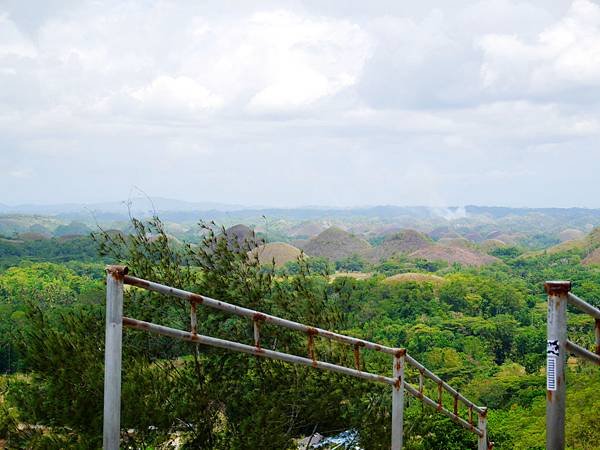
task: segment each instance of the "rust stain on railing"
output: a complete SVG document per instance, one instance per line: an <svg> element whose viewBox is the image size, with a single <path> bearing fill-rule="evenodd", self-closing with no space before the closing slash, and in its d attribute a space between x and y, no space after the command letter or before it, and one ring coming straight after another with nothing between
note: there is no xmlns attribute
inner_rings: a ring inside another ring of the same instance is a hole
<svg viewBox="0 0 600 450"><path fill-rule="evenodd" d="M127 268L123 266L114 266L107 272L113 276L122 277L124 283L161 294L181 298L190 302L191 333L129 318L123 317L122 324L127 327L151 332L188 341L221 348L313 367L354 376L391 385L397 390L403 387L410 394L429 406L436 409L454 421L477 435L479 439L479 449L482 449L482 439L487 441L486 426L483 422L483 430L473 425L473 410L485 415L486 409L477 406L409 355L404 348L394 348L291 321L190 292L127 275ZM253 322L253 345L249 346L241 343L199 335L197 327L197 308L198 304L248 318ZM308 359L302 357L265 349L261 347L261 326L264 321L293 330L304 332L307 336ZM317 360L314 338L317 336L351 345L354 357L354 369ZM362 371L364 360L361 356L361 349L369 349L394 356L394 371L398 374L394 378ZM419 384L418 389L407 383L406 376L402 377L399 373L404 370L404 361L419 370ZM435 382L438 387L438 396L437 403L423 393L425 377ZM443 394L444 390L454 397L453 412L443 406ZM468 422L459 416L459 402L463 402L469 409L469 418ZM402 448L396 444L392 443L392 449ZM393 427L402 425L394 423Z"/></svg>

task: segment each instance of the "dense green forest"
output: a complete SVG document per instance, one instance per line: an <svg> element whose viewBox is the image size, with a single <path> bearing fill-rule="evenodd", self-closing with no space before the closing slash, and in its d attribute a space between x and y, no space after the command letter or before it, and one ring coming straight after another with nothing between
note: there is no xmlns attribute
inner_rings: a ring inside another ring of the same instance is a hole
<svg viewBox="0 0 600 450"><path fill-rule="evenodd" d="M497 449L544 449L546 305L542 282L551 279L571 279L576 294L600 306L600 267L580 264L584 255L579 248L524 254L521 247L505 247L493 251L499 262L476 268L395 258L375 263L352 257L336 262L303 257L282 267L260 264L244 243L234 245L214 227L207 227L202 245L173 244L158 218L146 222L132 221L132 235L98 233L92 238L69 240L54 239L25 244L0 242L0 373L0 442L10 448L97 448L101 445L104 323L104 263L124 263L134 275L312 325L396 347L406 347L408 352L489 412L489 434ZM128 330L124 334L122 413L123 441L127 448L149 448L274 449L294 449L296 440L315 431L328 436L355 429L355 445L365 449L389 449L392 399L388 387L320 371L189 344ZM567 444L570 449L600 449L600 371L571 357L568 372ZM464 449L476 446L473 436L433 410L409 397L405 418L405 449ZM189 329L189 310L183 302L131 288L126 291L125 315L182 329ZM203 334L250 343L253 335L250 321L199 308L199 327ZM306 356L306 336L266 326L260 331L266 347ZM593 346L593 320L572 310L569 315L570 339L588 348ZM316 339L318 359L354 366L351 348ZM391 375L391 362L383 355L364 351L361 363L365 370ZM370 272L366 279L332 275L336 270ZM428 276L394 282L389 275L418 272ZM435 399L435 385L425 387ZM416 375L409 372L409 381L416 382Z"/></svg>

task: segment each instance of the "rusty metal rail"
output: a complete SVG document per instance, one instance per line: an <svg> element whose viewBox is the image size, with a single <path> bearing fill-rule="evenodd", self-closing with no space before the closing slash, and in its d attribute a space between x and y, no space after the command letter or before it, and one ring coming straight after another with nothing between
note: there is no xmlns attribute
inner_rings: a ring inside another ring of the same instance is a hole
<svg viewBox="0 0 600 450"><path fill-rule="evenodd" d="M572 283L568 281L547 281L544 286L548 295L547 326L547 345L546 388L547 392L546 411L546 448L550 450L563 450L565 446L566 385L566 361L567 353L572 353L595 364L600 365L600 309L596 308L570 292ZM567 338L567 303L594 318L595 342L595 353L576 344Z"/></svg>
<svg viewBox="0 0 600 450"><path fill-rule="evenodd" d="M183 290L127 275L127 267L110 265L107 269L107 310L105 368L104 423L103 449L115 450L119 448L120 437L120 384L122 327L145 331L173 338L253 355L326 370L392 386L392 450L401 450L403 443L404 391L437 410L476 435L478 439L478 450L486 450L492 447L487 438L487 409L473 403L408 354L404 348L393 348L277 317ZM122 316L124 284L186 300L190 303L190 331L185 331ZM198 304L250 319L253 325L253 345L249 345L198 334L197 309ZM307 334L308 358L263 348L260 343L261 323L269 323ZM314 343L315 335L353 347L355 369L317 360ZM362 348L390 355L393 360L393 377L362 371L360 363L360 352ZM410 365L419 371L419 386L415 387L405 380L405 364ZM429 379L438 385L438 397L435 401L424 394L424 379ZM444 390L453 397L453 412L444 407L442 394ZM465 405L468 411L468 420L460 416L459 402ZM479 416L476 426L473 420L473 411Z"/></svg>

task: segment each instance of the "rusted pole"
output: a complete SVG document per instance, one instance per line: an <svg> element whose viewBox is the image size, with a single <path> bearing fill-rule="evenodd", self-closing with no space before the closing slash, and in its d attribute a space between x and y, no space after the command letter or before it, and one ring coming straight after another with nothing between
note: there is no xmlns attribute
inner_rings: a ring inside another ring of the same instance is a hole
<svg viewBox="0 0 600 450"><path fill-rule="evenodd" d="M595 353L588 350L574 343L569 340L567 340L566 344L566 348L568 352L572 353L579 357L583 358L595 364L600 365L600 356Z"/></svg>
<svg viewBox="0 0 600 450"><path fill-rule="evenodd" d="M254 319L253 324L254 344L255 347L260 347L260 323Z"/></svg>
<svg viewBox="0 0 600 450"><path fill-rule="evenodd" d="M600 309L596 308L595 306L591 305L577 296L569 292L568 295L568 303L583 312L595 318L596 319L600 319Z"/></svg>
<svg viewBox="0 0 600 450"><path fill-rule="evenodd" d="M487 426L487 408L483 408L484 412L478 414L478 427L482 434L478 436L478 450L488 450Z"/></svg>
<svg viewBox="0 0 600 450"><path fill-rule="evenodd" d="M192 318L192 333L126 317L121 318L122 326L155 333L174 338L278 360L305 365L353 376L371 381L381 382L393 386L392 413L392 450L401 449L403 444L403 425L404 391L420 400L425 404L436 409L471 432L477 434L482 442L487 446L491 445L487 440L486 408L477 406L408 354L405 349L394 348L304 325L204 296L130 276L124 274L123 283L187 300L194 304L199 304L249 318L254 322L254 346L215 338L194 333L193 326L196 321ZM306 333L308 337L308 351L311 358L306 358L261 348L260 343L260 324L264 321L290 329ZM354 346L356 369L318 361L314 349L314 335ZM394 355L394 378L360 371L360 347ZM419 370L419 385L417 389L405 381L404 374L405 364L409 364ZM425 377L437 383L439 397L437 402L423 394ZM454 411L449 411L442 405L442 395L444 389L454 397ZM464 403L469 409L469 422L458 415L458 402ZM474 410L479 416L480 421L477 428L473 422Z"/></svg>
<svg viewBox="0 0 600 450"><path fill-rule="evenodd" d="M568 295L568 303L580 310L593 317L595 321L595 354L600 357L600 309L586 302L575 295L569 292ZM594 359L593 361L595 362L598 360Z"/></svg>
<svg viewBox="0 0 600 450"><path fill-rule="evenodd" d="M398 349L394 356L393 377L395 381L392 396L392 441L391 450L401 450L403 447L403 427L404 393L404 377L405 359L406 349Z"/></svg>
<svg viewBox="0 0 600 450"><path fill-rule="evenodd" d="M595 351L598 356L600 356L600 319L596 318L595 321Z"/></svg>
<svg viewBox="0 0 600 450"><path fill-rule="evenodd" d="M192 335L197 333L197 309L196 302L190 302L190 327Z"/></svg>
<svg viewBox="0 0 600 450"><path fill-rule="evenodd" d="M544 284L548 297L547 324L547 362L546 373L547 383L546 420L546 449L551 450L564 450L565 444L566 383L565 374L567 347L567 333L566 310L571 285L570 281L549 281Z"/></svg>
<svg viewBox="0 0 600 450"><path fill-rule="evenodd" d="M439 389L441 384L441 388L445 390L454 397L458 397L459 401L460 401L467 406L472 406L475 412L481 413L485 410L483 408L476 405L461 394L445 382L438 376L425 367L425 366L413 358L410 354L406 354L406 362L410 365L414 367L422 373L425 377L433 381L437 384Z"/></svg>
<svg viewBox="0 0 600 450"><path fill-rule="evenodd" d="M433 408L437 410L441 413L471 432L480 436L484 433L472 424L460 417L455 416L453 412L450 411L443 407L439 408L438 402L420 393L417 388L406 382L404 382L404 387L406 391L411 395L421 400L424 404ZM485 408L478 408L485 412Z"/></svg>
<svg viewBox="0 0 600 450"><path fill-rule="evenodd" d="M231 304L215 299L157 283L127 275L124 280L126 284L166 295L175 297L194 302L201 305L255 320L259 320L293 330L298 331L351 345L358 345L363 348L394 355L396 350L395 348L384 346L360 339L350 337L319 328L313 327L267 314L262 313L246 308Z"/></svg>
<svg viewBox="0 0 600 450"><path fill-rule="evenodd" d="M120 407L121 385L122 339L123 281L128 267L120 266L108 266L106 270L107 274L106 309L105 350L104 406L103 417L103 450L118 450L120 443Z"/></svg>
<svg viewBox="0 0 600 450"><path fill-rule="evenodd" d="M122 322L124 327L155 333L161 335L191 342L240 352L266 358L275 359L291 363L294 363L321 369L352 376L370 381L382 383L394 386L397 381L392 378L336 365L331 363L324 362L248 345L207 336L196 334L126 317L124 317Z"/></svg>

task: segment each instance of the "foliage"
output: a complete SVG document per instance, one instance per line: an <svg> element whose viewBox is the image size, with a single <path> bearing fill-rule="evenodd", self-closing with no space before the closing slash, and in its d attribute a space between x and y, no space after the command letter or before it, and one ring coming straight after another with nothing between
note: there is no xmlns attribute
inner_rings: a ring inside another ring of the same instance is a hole
<svg viewBox="0 0 600 450"><path fill-rule="evenodd" d="M511 247L494 250L504 263L478 268L452 267L399 258L374 265L376 275L366 280L327 277L336 267L322 258L303 258L276 271L273 266L262 266L248 251L254 243L231 240L222 228L202 223L203 240L199 245L177 244L170 240L160 219L144 222L133 219L129 235L101 231L93 236L101 255L70 253L65 264L25 261L43 255L15 256L20 262L0 272L0 369L15 372L0 383L0 440L9 437L12 446L24 448L97 448L100 442L104 327L104 293L101 261L117 261L128 266L131 274L264 312L392 346L403 347L471 399L489 407L489 433L499 449L539 448L544 441L544 400L545 302L541 285L544 279L571 279L576 293L592 303L600 298L600 268L579 265L582 255L575 250L556 253L523 254ZM124 447L154 449L176 438L189 448L238 449L292 449L293 440L316 431L328 435L344 430L358 430L358 444L366 449L390 448L391 398L388 387L271 360L264 360L129 330L124 333L122 419ZM600 388L597 370L578 365L568 372L569 391L567 432L569 448L596 448L600 406L594 393ZM405 412L405 449L474 449L474 437L431 409L410 398ZM125 315L180 329L189 330L189 306L186 302L130 287L125 293ZM254 340L250 321L199 306L199 328L203 334L248 343ZM263 347L307 356L307 338L302 334L263 324L260 337ZM353 352L346 346L315 339L317 358L353 367ZM444 277L444 282L435 286L428 282L383 283L385 276L421 269ZM570 316L570 338L583 345L591 345L593 320L573 312ZM376 352L360 351L364 370L391 375L390 359ZM356 257L336 263L339 270L365 270L365 262ZM54 239L43 245L60 245ZM60 252L50 247L48 256Z"/></svg>
<svg viewBox="0 0 600 450"><path fill-rule="evenodd" d="M335 265L335 269L338 271L357 272L366 271L368 264L361 256L357 255L353 255L349 257L342 260L336 261Z"/></svg>
<svg viewBox="0 0 600 450"><path fill-rule="evenodd" d="M109 262L108 258L102 258L98 255L96 243L88 236L77 236L70 238L58 238L22 241L18 240L4 239L0 237L0 270L20 264L24 261L65 263L70 261L89 262Z"/></svg>

